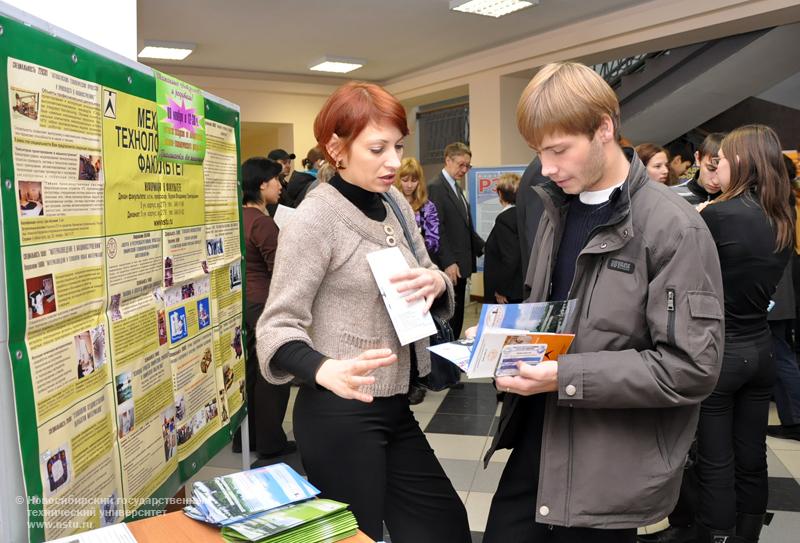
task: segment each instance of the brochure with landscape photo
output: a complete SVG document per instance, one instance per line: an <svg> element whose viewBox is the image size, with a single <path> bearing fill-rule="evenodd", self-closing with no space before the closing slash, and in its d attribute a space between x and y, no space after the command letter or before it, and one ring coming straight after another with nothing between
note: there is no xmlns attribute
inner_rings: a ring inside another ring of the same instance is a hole
<svg viewBox="0 0 800 543"><path fill-rule="evenodd" d="M462 340L430 347L431 351L457 365L470 378L482 378L519 374L518 363L536 364L544 360L555 359L569 350L575 335L569 332L574 327L576 300L517 304L487 304L483 306L474 340Z"/></svg>
<svg viewBox="0 0 800 543"><path fill-rule="evenodd" d="M192 490L193 505L185 508L185 513L192 518L213 524L223 526L244 520L262 512L309 499L319 494L318 490L284 462L268 466L218 477L208 481L194 483Z"/></svg>

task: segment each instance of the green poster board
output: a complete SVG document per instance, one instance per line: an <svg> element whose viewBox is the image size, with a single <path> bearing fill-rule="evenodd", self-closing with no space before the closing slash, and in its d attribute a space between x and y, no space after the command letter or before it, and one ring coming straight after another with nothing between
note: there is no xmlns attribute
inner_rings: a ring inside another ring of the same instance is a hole
<svg viewBox="0 0 800 543"><path fill-rule="evenodd" d="M10 16L0 15L0 94L0 160L8 353L24 486L17 503L27 503L28 539L36 542L160 512L179 488L228 442L244 416L243 286L238 107L208 94L201 101L205 125L202 163L160 161L156 83L152 70L63 33L45 32Z"/></svg>

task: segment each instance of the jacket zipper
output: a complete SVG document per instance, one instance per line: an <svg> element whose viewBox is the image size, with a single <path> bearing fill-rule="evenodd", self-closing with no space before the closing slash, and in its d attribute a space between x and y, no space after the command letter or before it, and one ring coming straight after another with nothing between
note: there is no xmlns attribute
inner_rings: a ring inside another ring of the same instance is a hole
<svg viewBox="0 0 800 543"><path fill-rule="evenodd" d="M668 341L671 345L675 345L675 288L667 288L667 306L668 318L667 329Z"/></svg>

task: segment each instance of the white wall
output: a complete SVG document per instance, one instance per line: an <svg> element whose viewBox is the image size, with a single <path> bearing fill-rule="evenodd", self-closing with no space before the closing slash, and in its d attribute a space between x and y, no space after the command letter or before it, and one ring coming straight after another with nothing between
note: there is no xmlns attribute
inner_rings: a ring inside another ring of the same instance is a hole
<svg viewBox="0 0 800 543"><path fill-rule="evenodd" d="M73 0L4 0L9 4L83 38L133 60L137 59L137 0Z"/></svg>

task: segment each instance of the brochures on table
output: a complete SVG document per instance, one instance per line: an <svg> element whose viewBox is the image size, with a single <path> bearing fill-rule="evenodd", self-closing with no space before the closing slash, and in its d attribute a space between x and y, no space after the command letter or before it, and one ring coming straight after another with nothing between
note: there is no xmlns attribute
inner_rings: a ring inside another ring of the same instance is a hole
<svg viewBox="0 0 800 543"><path fill-rule="evenodd" d="M283 463L276 464L238 473L217 477L209 481L195 482L192 489L192 505L183 509L190 518L221 526L226 526L250 518L257 514L283 506L306 500L320 494L318 490L290 467Z"/></svg>
<svg viewBox="0 0 800 543"><path fill-rule="evenodd" d="M226 541L235 542L244 541L262 543L310 543L335 541L355 535L358 527L354 515L347 509L347 504L325 499L316 499L288 506L264 513L247 520L222 528L222 536Z"/></svg>
<svg viewBox="0 0 800 543"><path fill-rule="evenodd" d="M476 335L474 341L464 340L428 347L431 351L454 363L470 378L483 378L518 374L518 363L537 364L543 360L554 359L568 351L574 337L569 331L574 328L576 300L567 301L518 304L487 304L483 306Z"/></svg>

